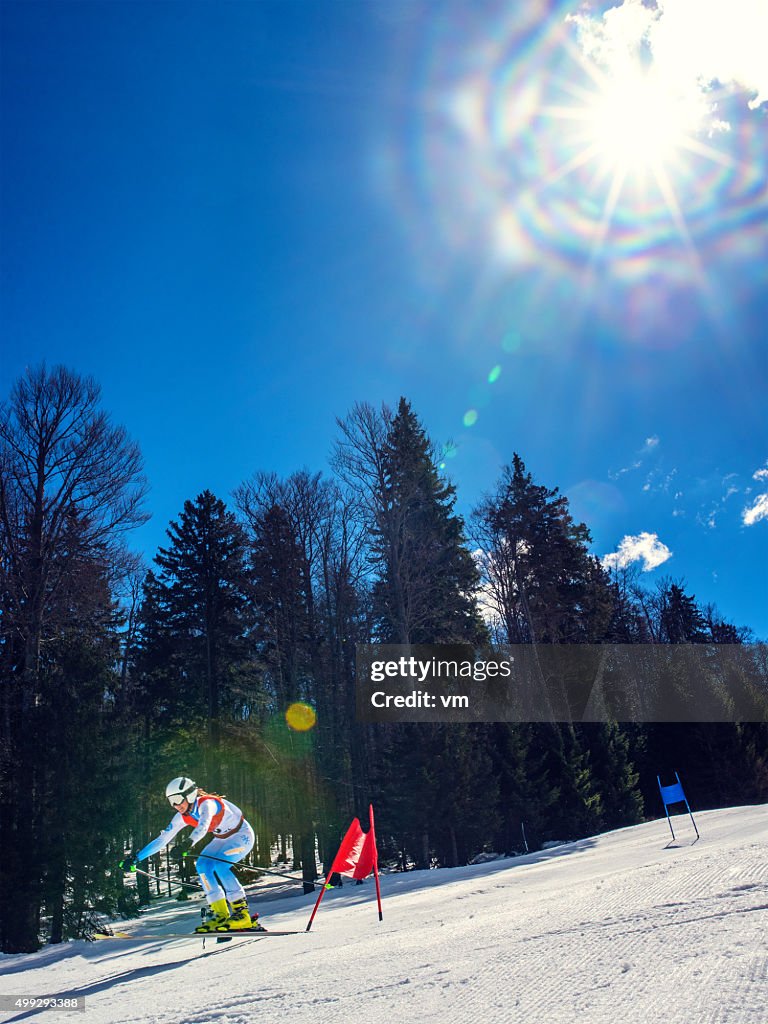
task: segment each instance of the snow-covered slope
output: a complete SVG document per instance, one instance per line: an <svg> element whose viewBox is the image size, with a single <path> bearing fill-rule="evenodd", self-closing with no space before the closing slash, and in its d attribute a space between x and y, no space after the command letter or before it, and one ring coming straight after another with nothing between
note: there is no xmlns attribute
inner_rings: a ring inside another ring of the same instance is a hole
<svg viewBox="0 0 768 1024"><path fill-rule="evenodd" d="M669 829L663 819L525 857L466 868L383 876L384 922L378 922L372 881L327 893L310 934L303 933L314 898L303 896L262 903L261 915L270 928L302 928L301 934L202 946L200 939L76 942L28 956L0 956L0 994L85 994L87 1024L112 1024L116 1021L203 1024L363 1022L367 1024L503 1022L609 1022L765 1024L768 1019L768 806L725 809L696 815L702 838L696 845L688 817L674 818L678 844L668 849ZM126 930L167 932L195 926L199 904L166 903L138 921L125 924ZM77 1014L46 1011L43 1020L78 1020ZM39 1014L6 1012L0 1019L24 1020Z"/></svg>

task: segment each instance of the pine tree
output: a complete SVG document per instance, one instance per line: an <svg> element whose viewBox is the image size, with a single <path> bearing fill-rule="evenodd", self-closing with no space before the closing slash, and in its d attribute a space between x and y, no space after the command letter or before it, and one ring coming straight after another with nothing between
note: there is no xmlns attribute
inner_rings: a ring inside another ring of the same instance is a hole
<svg viewBox="0 0 768 1024"><path fill-rule="evenodd" d="M665 581L659 585L659 634L662 642L673 644L706 642L705 619L697 604L694 596L686 593L681 584Z"/></svg>
<svg viewBox="0 0 768 1024"><path fill-rule="evenodd" d="M590 752L575 729L569 726L565 726L558 730L546 730L547 744L551 765L550 778L556 780L560 793L558 802L552 809L550 829L555 831L551 838L575 838L596 834L600 829L604 811L601 793L593 771Z"/></svg>
<svg viewBox="0 0 768 1024"><path fill-rule="evenodd" d="M208 740L214 748L219 742L221 715L225 708L233 712L238 699L238 673L248 655L247 643L249 588L246 560L246 540L242 529L222 501L206 490L193 501L186 501L178 523L172 521L167 532L170 542L155 558L160 574L149 582L148 597L161 612L163 629L176 640L177 677L169 682L175 691L167 695L170 702L191 700L190 715L197 708L204 708Z"/></svg>
<svg viewBox="0 0 768 1024"><path fill-rule="evenodd" d="M598 562L587 550L591 539L587 526L573 522L566 498L554 490L535 484L519 455L514 453L512 465L505 468L496 493L483 501L473 514L474 536L482 552L482 565L486 592L496 614L498 638L507 643L589 643L601 640L610 621L611 603L607 577Z"/></svg>
<svg viewBox="0 0 768 1024"><path fill-rule="evenodd" d="M498 723L487 727L489 731L488 744L494 764L493 771L498 783L499 799L498 814L494 837L495 847L504 852L526 852L526 847L536 849L550 832L549 826L560 795L560 789L550 781L546 754L539 734L551 727L539 725Z"/></svg>
<svg viewBox="0 0 768 1024"><path fill-rule="evenodd" d="M435 802L426 811L430 832L435 838L435 848L442 866L455 866L465 863L476 853L492 845L499 807L499 788L484 726L457 723L437 730L437 748L430 762L430 768L437 782Z"/></svg>
<svg viewBox="0 0 768 1024"><path fill-rule="evenodd" d="M58 642L48 656L35 740L46 748L47 770L39 781L45 797L41 823L41 843L39 854L45 866L42 885L43 907L51 943L70 938L88 937L97 925L100 914L111 916L116 912L132 917L136 911L136 893L125 889L114 867L120 858L130 782L126 767L130 760L130 721L113 697L120 682L113 668L117 640L105 610L104 627L99 636L74 631Z"/></svg>
<svg viewBox="0 0 768 1024"><path fill-rule="evenodd" d="M479 574L465 542L463 521L454 511L456 499L455 487L439 478L430 442L407 401L403 397L392 421L382 450L383 487L377 498L372 558L379 575L373 591L376 636L383 641L403 643L479 642L486 635L475 600Z"/></svg>
<svg viewBox="0 0 768 1024"><path fill-rule="evenodd" d="M273 710L283 713L290 702L308 698L310 686L307 655L307 614L303 591L302 559L301 552L286 510L278 504L273 504L252 520L251 572L255 622L253 636L260 664L265 672L270 692L274 695Z"/></svg>
<svg viewBox="0 0 768 1024"><path fill-rule="evenodd" d="M532 667L544 682L540 645L571 643L589 644L602 640L610 623L612 603L607 576L597 560L589 552L590 535L586 525L573 522L566 498L556 490L536 484L517 452L505 470L495 493L485 499L473 514L473 538L481 553L481 563L486 599L494 618L494 636L504 643L532 645ZM526 814L532 844L541 839L582 836L597 830L603 812L600 789L593 775L589 752L571 726L539 725L526 732L526 748L517 750L517 765L524 759L537 767L537 793L528 793L518 768L506 776L507 804L518 807L511 820ZM573 710L583 710L581 691L568 694Z"/></svg>
<svg viewBox="0 0 768 1024"><path fill-rule="evenodd" d="M455 488L440 478L429 439L407 401L403 397L368 462L379 474L371 480L370 494L372 529L371 561L377 576L372 590L374 638L389 643L479 643L487 636L476 606L477 570L465 542L463 521L455 512ZM489 773L489 760L471 730L456 727L413 725L389 728L381 737L375 765L385 811L398 820L402 837L419 867L429 867L434 855L443 863L452 863L465 854L467 841L472 833L478 843L493 830L491 807L495 807L495 785Z"/></svg>
<svg viewBox="0 0 768 1024"><path fill-rule="evenodd" d="M639 776L631 756L629 739L624 730L615 722L579 725L578 730L582 745L589 751L592 779L601 799L601 814L600 828L613 829L638 823L643 819L643 800L638 787Z"/></svg>

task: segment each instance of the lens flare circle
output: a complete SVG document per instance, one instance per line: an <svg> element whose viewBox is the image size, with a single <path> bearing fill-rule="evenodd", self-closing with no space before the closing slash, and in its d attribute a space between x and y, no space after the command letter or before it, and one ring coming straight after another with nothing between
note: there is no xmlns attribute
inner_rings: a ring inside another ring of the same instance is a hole
<svg viewBox="0 0 768 1024"><path fill-rule="evenodd" d="M302 702L294 702L287 709L285 713L286 722L289 728L297 732L308 732L315 726L317 719L316 712L309 704Z"/></svg>

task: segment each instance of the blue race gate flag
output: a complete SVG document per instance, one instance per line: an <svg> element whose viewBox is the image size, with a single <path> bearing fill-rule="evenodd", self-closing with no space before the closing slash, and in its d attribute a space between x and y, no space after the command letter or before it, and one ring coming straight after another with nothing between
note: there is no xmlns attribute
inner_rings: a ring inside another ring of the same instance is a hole
<svg viewBox="0 0 768 1024"><path fill-rule="evenodd" d="M670 817L668 807L673 804L684 803L693 824L696 833L697 841L700 838L697 827L677 772L675 771L676 783L666 786L662 786L659 775L657 779L665 811L674 842L675 836Z"/></svg>

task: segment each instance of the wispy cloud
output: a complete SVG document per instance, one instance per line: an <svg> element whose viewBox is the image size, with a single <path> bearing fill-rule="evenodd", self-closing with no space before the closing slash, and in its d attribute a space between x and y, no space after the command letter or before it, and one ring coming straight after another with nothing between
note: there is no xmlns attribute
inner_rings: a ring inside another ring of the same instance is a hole
<svg viewBox="0 0 768 1024"><path fill-rule="evenodd" d="M717 526L717 518L719 510L718 506L714 506L706 513L702 511L696 515L696 521L699 525L708 529L715 529Z"/></svg>
<svg viewBox="0 0 768 1024"><path fill-rule="evenodd" d="M727 507L730 499L740 495L744 501L750 493L750 487L744 487L740 480L740 474L736 472L730 472L723 475L713 476L699 480L697 489L700 495L707 495L706 500L701 502L700 506L695 518L698 525L707 529L717 529L722 517L727 517L727 524L732 523L733 516L729 513ZM721 493L716 497L711 495L717 488Z"/></svg>
<svg viewBox="0 0 768 1024"><path fill-rule="evenodd" d="M602 562L605 567L611 569L622 569L635 562L643 562L642 568L645 573L658 567L672 557L672 552L664 543L660 541L656 533L643 532L635 536L627 535L619 543L617 551L603 557Z"/></svg>
<svg viewBox="0 0 768 1024"><path fill-rule="evenodd" d="M640 468L643 464L639 459L630 464L615 471L610 471L608 475L610 479L615 480L623 475Z"/></svg>
<svg viewBox="0 0 768 1024"><path fill-rule="evenodd" d="M669 493L672 485L678 472L677 468L673 468L670 472L665 473L662 467L657 467L650 470L642 489L644 492L663 493Z"/></svg>
<svg viewBox="0 0 768 1024"><path fill-rule="evenodd" d="M652 435L646 438L642 446L636 454L636 458L629 464L617 470L609 471L608 475L610 479L615 480L626 474L638 469L642 467L645 458L659 446L660 440L657 435Z"/></svg>
<svg viewBox="0 0 768 1024"><path fill-rule="evenodd" d="M764 481L768 480L768 462L765 467L761 467L753 473L753 479L759 481Z"/></svg>
<svg viewBox="0 0 768 1024"><path fill-rule="evenodd" d="M751 526L760 521L768 518L768 493L763 493L756 498L753 502L742 511L742 522L747 526Z"/></svg>

